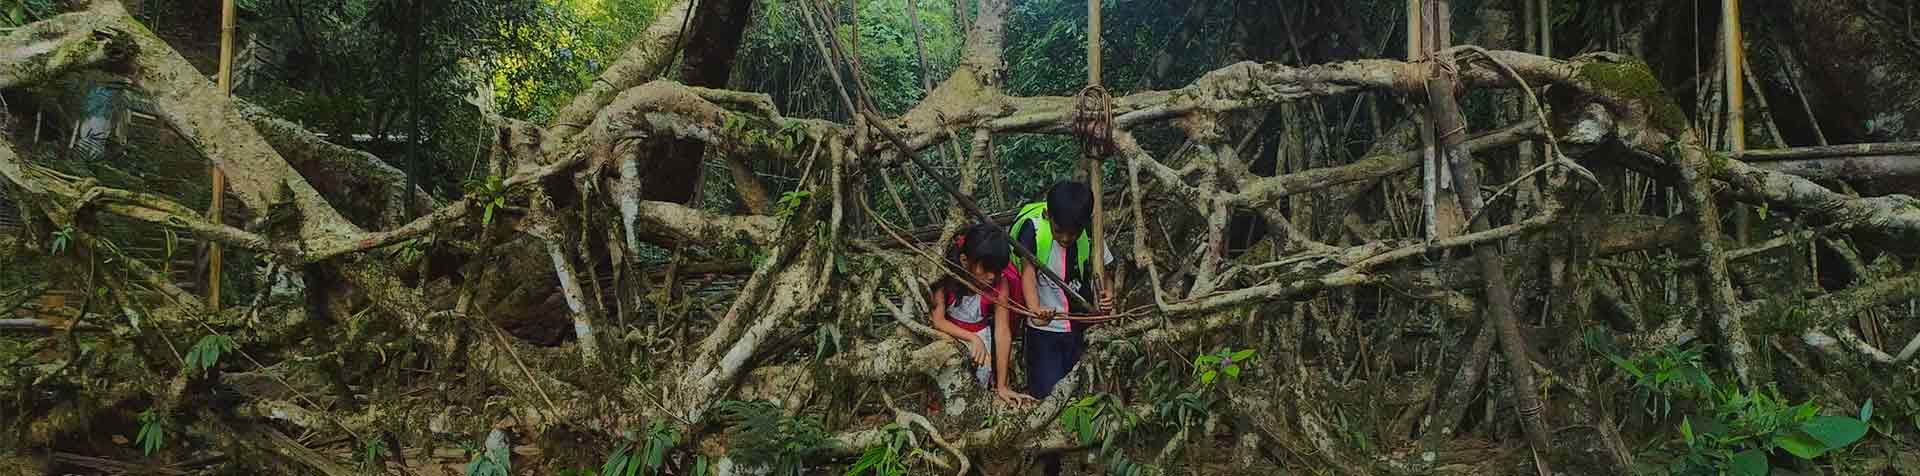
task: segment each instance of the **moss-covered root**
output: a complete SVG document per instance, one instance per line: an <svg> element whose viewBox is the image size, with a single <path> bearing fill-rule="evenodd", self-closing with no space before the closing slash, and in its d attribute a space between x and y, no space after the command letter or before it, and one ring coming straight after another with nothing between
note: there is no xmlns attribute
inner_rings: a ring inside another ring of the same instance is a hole
<svg viewBox="0 0 1920 476"><path fill-rule="evenodd" d="M1640 108L1639 114L1645 118L1644 124L1658 130L1673 133L1684 130L1689 126L1684 113L1655 76L1647 64L1637 59L1623 58L1609 55L1604 57L1595 56L1580 64L1577 76L1591 89L1606 95L1626 106Z"/></svg>
<svg viewBox="0 0 1920 476"><path fill-rule="evenodd" d="M114 28L111 17L95 12L80 12L63 15L29 25L0 38L0 90L48 80L70 71L122 62L132 57L135 50L134 42L125 30Z"/></svg>

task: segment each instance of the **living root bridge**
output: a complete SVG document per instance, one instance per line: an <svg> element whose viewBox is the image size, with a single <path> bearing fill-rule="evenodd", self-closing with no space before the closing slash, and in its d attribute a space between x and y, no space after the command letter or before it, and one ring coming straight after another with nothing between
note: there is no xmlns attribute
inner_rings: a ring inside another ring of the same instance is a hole
<svg viewBox="0 0 1920 476"><path fill-rule="evenodd" d="M1584 247L1585 258L1668 248L1695 259L1709 313L1675 320L1711 319L1737 373L1756 387L1771 379L1763 358L1741 350L1776 337L1742 325L1769 302L1742 301L1716 208L1722 195L1773 207L1822 232L1890 242L1920 242L1920 201L1902 196L1855 198L1791 173L1825 174L1799 167L1757 166L1708 151L1643 64L1608 53L1557 59L1517 52L1456 49L1440 52L1463 88L1517 89L1515 75L1557 97L1551 116L1492 127L1455 149L1485 163L1504 159L1489 152L1564 131L1586 167L1655 171L1645 179L1686 191L1686 221L1607 214L1592 205L1545 208L1453 237L1356 238L1292 223L1329 195L1341 200L1354 189L1395 184L1420 163L1422 152L1384 148L1347 163L1258 177L1236 137L1254 112L1347 93L1424 96L1433 64L1374 59L1301 67L1246 61L1215 70L1179 89L1122 95L1114 101L1115 138L1131 180L1129 206L1109 220L1133 242L1132 268L1145 272L1151 296L1128 295L1149 316L1099 328L1086 363L1052 396L1030 410L995 409L972 385L958 346L917 326L939 265L870 243L884 240L852 232L850 209L873 170L964 137L989 145L994 134L1070 134L1073 98L1011 96L998 89L1006 2L980 0L960 67L902 116L864 123L905 143L874 141L857 126L783 116L766 95L686 86L648 76L669 58L690 2L672 3L607 72L545 127L507 120L494 148L495 188L441 204L411 189L375 160L229 100L114 2L34 24L0 37L0 88L18 89L85 69L129 72L175 127L234 178L234 190L252 214L292 208L293 228L217 223L172 198L111 188L34 163L39 150L0 138L0 169L10 197L30 202L36 218L93 235L103 214L128 218L154 229L173 228L353 286L307 283L304 297L230 308L217 316L135 260L111 263L140 286L115 283L116 315L134 312L136 301L174 319L142 322L134 355L165 356L171 337L240 329L304 302L327 302L332 314L305 321L326 331L306 341L262 333L237 340L279 388L316 399L259 398L248 417L314 430L399 435L389 411L438 423L402 436L407 444L430 445L436 435L473 435L501 417L577 430L609 442L625 431L656 426L675 430L676 446L732 463L713 405L731 398L771 398L793 415L819 409L807 396L863 388L903 398L888 382L934 382L946 414L927 417L890 402L884 419L937 438L956 464L1002 449L1074 449L1087 445L1051 425L1080 390L1111 390L1123 356L1220 343L1231 330L1271 325L1287 337L1267 352L1278 362L1305 362L1309 337L1341 367L1300 363L1233 385L1243 433L1284 443L1269 459L1361 472L1418 470L1386 455L1350 455L1333 430L1346 414L1325 398L1337 373L1388 368L1393 359L1368 349L1406 344L1405 332L1361 336L1333 306L1364 290L1399 290L1388 304L1420 308L1486 285L1492 271L1513 270L1517 281L1554 283L1538 269L1544 257ZM648 168L647 145L670 139L695 140L739 157L795 163L809 198L780 216L722 213L641 198L635 185ZM674 292L631 272L643 245L766 249L729 303L709 320L668 318ZM363 356L370 344L386 359L434 363L431 379L460 368L507 403L451 418L445 406L385 395L357 401L348 384L378 374L351 356L324 373L299 366L322 355ZM495 329L511 301L560 291L573 345L540 349ZM1907 277L1863 284L1806 301L1804 322L1826 325L1920 294ZM372 253L421 240L461 250L458 279L446 273L413 280L420 261L380 259ZM1229 256L1224 242L1233 213L1264 212L1272 235L1287 238L1266 251ZM114 366L144 382L179 382L179 391L159 394L164 409L189 403L187 372L169 358ZM1381 375L1364 385L1417 382L1402 422L1427 413L1425 400L1448 401L1431 375ZM1194 153L1162 158L1133 139L1133 133L1170 125L1185 135ZM831 429L846 451L882 440L889 430L865 420ZM1817 331L1849 346L1818 346L1890 361L1845 331ZM1389 424L1392 443L1460 423ZM352 193L314 184L361 184L382 198L346 211ZM364 342L370 327L406 335L411 349ZM1538 416L1549 424L1573 419L1563 398ZM407 202L438 207L407 223L396 218ZM35 446L79 430L84 421L46 430ZM119 388L108 407L157 397ZM833 354L797 359L810 335ZM1166 192L1150 223L1144 191ZM1200 231L1177 236L1154 226L1185 222ZM1458 259L1464 247L1481 250L1479 270ZM1573 372L1551 359L1536 361L1545 372ZM1631 333L1654 334L1661 326L1633 321ZM1566 448L1534 448L1544 458L1565 458ZM1314 337L1303 328L1308 321L1336 328ZM1157 454L1174 454L1186 438L1173 438ZM1451 306L1468 317L1489 305ZM967 222L954 212L942 231ZM978 428L987 414L1004 423ZM1138 401L1127 412L1153 414Z"/></svg>

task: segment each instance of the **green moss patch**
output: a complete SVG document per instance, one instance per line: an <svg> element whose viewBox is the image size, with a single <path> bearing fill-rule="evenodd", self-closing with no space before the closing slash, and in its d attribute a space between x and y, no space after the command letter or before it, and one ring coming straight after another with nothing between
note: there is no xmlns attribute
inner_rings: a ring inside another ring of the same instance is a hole
<svg viewBox="0 0 1920 476"><path fill-rule="evenodd" d="M1588 62L1580 67L1579 77L1598 89L1632 101L1638 101L1648 108L1653 125L1666 131L1677 131L1686 128L1686 117L1645 63L1638 61L1620 63Z"/></svg>

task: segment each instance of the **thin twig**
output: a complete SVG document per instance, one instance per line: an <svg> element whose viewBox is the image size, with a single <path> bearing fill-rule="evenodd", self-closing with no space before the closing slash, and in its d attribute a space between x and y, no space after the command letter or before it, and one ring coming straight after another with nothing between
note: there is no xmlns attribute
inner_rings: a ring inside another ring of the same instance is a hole
<svg viewBox="0 0 1920 476"><path fill-rule="evenodd" d="M1529 100L1542 127L1542 131L1548 142L1548 152L1556 163L1560 163L1594 184L1597 188L1602 186L1592 172L1563 155L1557 138L1549 125L1546 112L1537 95L1522 76L1509 65L1496 58L1484 48L1472 45L1459 46L1461 51L1473 53L1494 66L1518 84Z"/></svg>
<svg viewBox="0 0 1920 476"><path fill-rule="evenodd" d="M507 352L521 370L531 385L546 403L553 415L557 418L562 415L553 401L507 339L504 333L497 324L485 319L476 319L483 322L492 332L500 342L500 344Z"/></svg>

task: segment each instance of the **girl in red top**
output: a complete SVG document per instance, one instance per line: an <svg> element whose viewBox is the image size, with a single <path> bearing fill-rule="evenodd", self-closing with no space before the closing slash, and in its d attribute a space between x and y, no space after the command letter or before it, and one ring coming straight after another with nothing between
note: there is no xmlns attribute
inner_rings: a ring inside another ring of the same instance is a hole
<svg viewBox="0 0 1920 476"><path fill-rule="evenodd" d="M996 296L1010 296L1009 280L1002 277L1013 271L1009 263L1009 245L1003 232L990 225L975 225L959 233L947 248L946 259L951 266L962 270L971 283L962 283L951 275L938 281L933 287L931 302L937 304L931 315L932 327L963 344L976 368L975 375L980 385L991 389L1000 400L1010 403L1030 401L1031 397L1012 391L1008 383L1008 368L1011 349L1009 308L993 304ZM981 295L976 289L984 291L989 295Z"/></svg>

